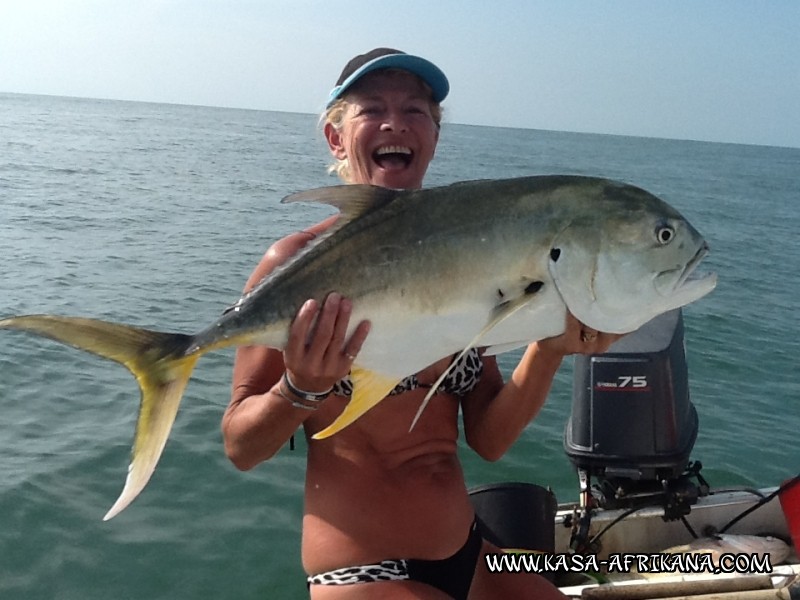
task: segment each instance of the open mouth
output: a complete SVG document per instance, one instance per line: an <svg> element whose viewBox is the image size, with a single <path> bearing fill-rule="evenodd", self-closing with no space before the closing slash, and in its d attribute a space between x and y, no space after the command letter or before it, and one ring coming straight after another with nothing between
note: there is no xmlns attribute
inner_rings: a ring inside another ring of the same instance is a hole
<svg viewBox="0 0 800 600"><path fill-rule="evenodd" d="M376 150L373 154L373 159L380 167L385 169L394 168L404 168L409 166L413 158L413 153L410 148L402 146L384 146Z"/></svg>
<svg viewBox="0 0 800 600"><path fill-rule="evenodd" d="M695 255L687 264L684 269L675 286L676 289L680 288L690 279L694 280L706 278L710 274L693 274L699 264L709 252L709 248L708 244L704 242L703 244Z"/></svg>
<svg viewBox="0 0 800 600"><path fill-rule="evenodd" d="M662 272L655 278L655 286L658 293L665 297L670 297L681 304L674 304L677 306L688 303L701 297L713 290L716 285L717 277L715 273L696 272L697 267L709 252L709 246L704 242L696 253L683 268L674 269Z"/></svg>

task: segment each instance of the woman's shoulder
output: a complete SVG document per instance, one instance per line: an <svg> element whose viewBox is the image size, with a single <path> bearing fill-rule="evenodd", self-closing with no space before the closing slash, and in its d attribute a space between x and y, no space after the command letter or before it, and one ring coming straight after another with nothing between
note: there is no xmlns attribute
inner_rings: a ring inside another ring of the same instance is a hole
<svg viewBox="0 0 800 600"><path fill-rule="evenodd" d="M244 291L248 291L276 268L283 264L303 248L311 241L331 227L338 218L338 214L328 218L323 221L301 231L295 232L288 235L272 244L267 250L249 278Z"/></svg>

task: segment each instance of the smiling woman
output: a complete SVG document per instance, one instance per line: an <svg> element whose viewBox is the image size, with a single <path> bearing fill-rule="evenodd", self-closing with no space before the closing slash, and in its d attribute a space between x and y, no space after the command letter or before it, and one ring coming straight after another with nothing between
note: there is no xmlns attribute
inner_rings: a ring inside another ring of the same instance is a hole
<svg viewBox="0 0 800 600"><path fill-rule="evenodd" d="M333 156L345 167L338 172L346 182L353 183L363 181L395 189L409 189L421 187L426 170L433 157L439 134L439 126L434 118L430 93L416 76L402 71L376 71L369 74L351 88L346 99L337 101L344 107L341 124L337 127L328 122L323 129Z"/></svg>
<svg viewBox="0 0 800 600"><path fill-rule="evenodd" d="M20 312L78 313L188 331L216 319L266 249L260 246L321 220L331 210L315 205L277 203L288 192L330 184L324 173L327 158L311 135L316 119L307 115L0 94L10 127L6 131L8 200L0 211L0 253L7 258L0 280L0 318ZM0 522L15 524L0 531L0 598L172 598L304 597L306 583L298 555L307 449L305 440L245 475L234 473L219 449L220 400L228 403L232 351L204 357L153 483L133 506L109 524L99 519L119 490L129 450L138 397L125 369L31 337L0 331L0 395L3 412L0 445ZM713 247L706 264L722 275L718 290L685 311L692 394L702 421L694 458L704 461L712 485L751 486L780 480L797 471L797 455L790 452L800 426L796 356L800 355L797 315L800 213L795 210L799 150L465 126L446 123L424 187L477 177L508 177L568 169L601 173L656 189L700 227ZM546 406L499 463L485 462L459 439L459 458L469 485L520 480L551 485L561 501L575 497L576 478L561 445L570 403L571 368L566 360ZM507 378L517 366L521 351L498 357ZM387 477L399 468L401 453L384 454ZM141 139L155 150L140 151Z"/></svg>
<svg viewBox="0 0 800 600"><path fill-rule="evenodd" d="M409 126L422 134L423 141L433 135L431 152L427 157L415 152L415 148L401 144L377 146L364 165L375 164L385 172L407 172L409 177L414 177L413 185L385 185L396 189L420 187L438 139L442 116L441 102L449 93L449 82L439 68L426 60L387 48L378 48L348 61L331 93L323 117L325 136L336 161L329 171L337 173L343 181L350 183L359 181L357 174L351 171L351 159L342 142L352 137L344 130L348 124L357 123L381 130L386 139L393 134L405 144L408 140L405 134ZM427 132L432 121L436 131ZM415 165L422 165L421 174L419 168L409 171Z"/></svg>
<svg viewBox="0 0 800 600"><path fill-rule="evenodd" d="M354 302L333 292L326 299L308 300L295 316L284 351L257 346L239 348L234 366L233 394L222 424L227 454L236 467L247 470L273 457L302 424L309 442L304 507L302 557L313 598L353 598L371 595L424 598L557 598L560 593L539 575L489 574L480 559L483 554L500 551L482 538L468 494L457 452L459 413L463 410L465 439L479 455L493 461L504 454L543 405L554 375L566 354L603 352L616 337L605 334L581 339L581 324L568 317L563 335L530 345L509 384L504 385L495 357L469 355L470 385L439 388L412 432L407 430L431 385L452 369L453 356L442 358L411 375L419 385L387 386L369 412L335 435L318 439L336 420L350 414L361 401L332 391L349 375L364 378L358 356L372 326L367 322L350 325ZM323 130L338 173L345 182L399 189L420 189L439 140L442 102L450 89L446 77L432 62L395 50L379 48L349 61L329 96ZM248 291L337 221L334 217L274 243L248 280ZM381 344L382 352L394 357L401 351L396 337L381 338L378 322L369 344ZM406 244L402 235L416 234L413 226L381 233L381 244ZM415 336L416 348L403 347L401 357L424 355L423 336ZM372 257L371 246L358 250ZM458 359L453 372L463 368Z"/></svg>

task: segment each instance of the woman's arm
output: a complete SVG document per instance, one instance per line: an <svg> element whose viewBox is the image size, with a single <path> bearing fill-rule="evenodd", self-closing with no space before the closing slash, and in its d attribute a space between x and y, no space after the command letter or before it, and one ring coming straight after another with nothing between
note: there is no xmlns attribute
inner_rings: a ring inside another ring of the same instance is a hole
<svg viewBox="0 0 800 600"><path fill-rule="evenodd" d="M559 336L530 344L508 382L503 385L502 378L494 361L486 366L495 366L486 370L485 376L477 388L462 404L466 441L480 456L491 461L500 459L518 438L524 429L537 415L547 399L553 379L565 356L578 353L587 354L603 353L621 336L596 332L584 326L573 315L568 315L565 332ZM586 340L586 332L591 339Z"/></svg>
<svg viewBox="0 0 800 600"><path fill-rule="evenodd" d="M222 420L222 430L226 453L237 468L246 470L271 457L284 445L302 423L313 414L313 406L298 397L292 397L281 380L285 371L296 388L310 392L324 392L347 373L366 336L369 326L367 322L359 324L349 341L345 337L352 308L351 302L332 293L320 308L318 301L309 300L301 307L291 325L287 345L283 352L262 346L239 347L235 356L231 399ZM282 239L270 248L247 282L245 291L250 290L267 275L285 262L319 233L328 228L336 220L332 217L308 231L294 234Z"/></svg>

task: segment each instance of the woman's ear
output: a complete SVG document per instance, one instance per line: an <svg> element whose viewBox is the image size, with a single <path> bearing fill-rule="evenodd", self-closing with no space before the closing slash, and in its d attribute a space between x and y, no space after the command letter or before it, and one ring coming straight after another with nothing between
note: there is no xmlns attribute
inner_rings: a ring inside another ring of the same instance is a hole
<svg viewBox="0 0 800 600"><path fill-rule="evenodd" d="M324 134L328 143L331 152L334 157L339 160L343 160L347 158L346 150L343 145L343 140L339 131L329 122L324 125Z"/></svg>

